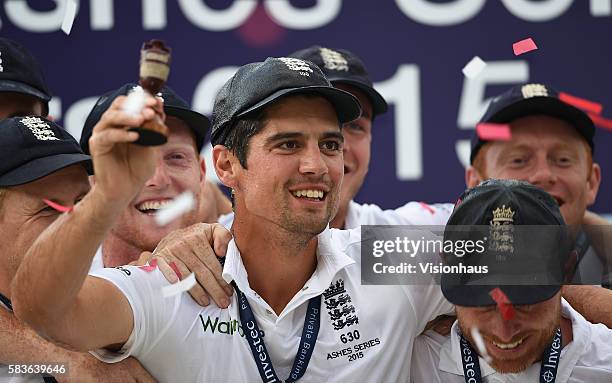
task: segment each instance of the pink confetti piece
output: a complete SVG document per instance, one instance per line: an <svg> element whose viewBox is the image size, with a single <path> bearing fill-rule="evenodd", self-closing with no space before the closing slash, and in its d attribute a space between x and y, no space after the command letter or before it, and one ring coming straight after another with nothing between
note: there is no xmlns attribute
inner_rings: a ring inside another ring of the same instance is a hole
<svg viewBox="0 0 612 383"><path fill-rule="evenodd" d="M507 141L511 140L511 132L509 124L483 123L479 123L476 128L476 133L480 139L490 141Z"/></svg>
<svg viewBox="0 0 612 383"><path fill-rule="evenodd" d="M182 280L182 274L175 263L176 262L171 262L169 265L173 270L179 279L180 280Z"/></svg>
<svg viewBox="0 0 612 383"><path fill-rule="evenodd" d="M49 206L57 211L64 213L68 213L72 211L73 210L73 206L64 206L47 199L43 199L43 202Z"/></svg>
<svg viewBox="0 0 612 383"><path fill-rule="evenodd" d="M421 201L420 203L419 201L420 206L431 213L433 215L435 214L435 210L429 205L426 203Z"/></svg>
<svg viewBox="0 0 612 383"><path fill-rule="evenodd" d="M568 94L569 93L559 92L559 99L564 102L571 105L588 112L596 114L601 114L603 108L602 104Z"/></svg>
<svg viewBox="0 0 612 383"><path fill-rule="evenodd" d="M157 259L153 258L148 264L148 265L139 266L140 269L146 272L150 272L154 271L157 267Z"/></svg>
<svg viewBox="0 0 612 383"><path fill-rule="evenodd" d="M514 43L513 46L514 55L517 56L521 55L528 52L535 50L539 49L538 48L532 38L528 38Z"/></svg>
<svg viewBox="0 0 612 383"><path fill-rule="evenodd" d="M591 113L588 113L589 116L593 121L595 125L601 128L612 130L612 121L611 119L607 119L599 115Z"/></svg>
<svg viewBox="0 0 612 383"><path fill-rule="evenodd" d="M503 291L499 288L494 288L488 293L491 297L496 303L501 314L503 319L507 321L515 318L515 312L511 302Z"/></svg>

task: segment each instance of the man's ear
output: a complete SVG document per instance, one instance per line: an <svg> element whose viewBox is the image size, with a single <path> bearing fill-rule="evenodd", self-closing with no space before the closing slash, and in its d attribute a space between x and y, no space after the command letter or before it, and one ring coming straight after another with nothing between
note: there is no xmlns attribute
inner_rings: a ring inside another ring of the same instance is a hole
<svg viewBox="0 0 612 383"><path fill-rule="evenodd" d="M223 145L217 145L213 147L213 162L215 170L220 181L226 186L233 189L237 184L236 177L236 163L239 167L240 165L236 157L228 148Z"/></svg>
<svg viewBox="0 0 612 383"><path fill-rule="evenodd" d="M592 166L589 179L587 179L587 206L591 205L595 202L601 181L601 168L597 163L593 163Z"/></svg>
<svg viewBox="0 0 612 383"><path fill-rule="evenodd" d="M203 186L206 180L206 166L204 158L200 157L199 161L200 169L200 182Z"/></svg>
<svg viewBox="0 0 612 383"><path fill-rule="evenodd" d="M467 169L466 167L465 176L465 181L466 185L468 188L472 188L476 186L481 182L483 181L483 177L482 177L477 169L470 165Z"/></svg>

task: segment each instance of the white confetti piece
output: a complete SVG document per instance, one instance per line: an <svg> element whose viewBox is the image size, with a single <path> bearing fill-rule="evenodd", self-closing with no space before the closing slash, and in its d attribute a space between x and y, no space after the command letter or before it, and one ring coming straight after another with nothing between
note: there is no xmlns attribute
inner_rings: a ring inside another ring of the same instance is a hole
<svg viewBox="0 0 612 383"><path fill-rule="evenodd" d="M142 88L136 87L129 93L125 102L123 106L123 111L128 114L132 115L136 115L140 113L145 105L145 99L146 99L144 91Z"/></svg>
<svg viewBox="0 0 612 383"><path fill-rule="evenodd" d="M486 62L482 60L479 56L476 56L466 64L462 70L463 74L468 78L474 78L478 76L486 66Z"/></svg>
<svg viewBox="0 0 612 383"><path fill-rule="evenodd" d="M76 14L77 5L75 0L67 0L66 7L63 20L62 22L61 29L66 35L69 35L71 31Z"/></svg>
<svg viewBox="0 0 612 383"><path fill-rule="evenodd" d="M175 219L188 212L192 210L195 206L195 199L193 195L190 191L187 191L178 196L165 207L158 212L155 216L156 223L160 226L164 226Z"/></svg>
<svg viewBox="0 0 612 383"><path fill-rule="evenodd" d="M162 295L165 297L172 297L187 291L191 289L196 283L195 273L191 273L188 277L174 284L167 286L162 287Z"/></svg>
<svg viewBox="0 0 612 383"><path fill-rule="evenodd" d="M487 351L486 348L484 340L480 332L477 327L472 327L471 330L471 335L475 342L480 355L486 362L490 364L492 360Z"/></svg>

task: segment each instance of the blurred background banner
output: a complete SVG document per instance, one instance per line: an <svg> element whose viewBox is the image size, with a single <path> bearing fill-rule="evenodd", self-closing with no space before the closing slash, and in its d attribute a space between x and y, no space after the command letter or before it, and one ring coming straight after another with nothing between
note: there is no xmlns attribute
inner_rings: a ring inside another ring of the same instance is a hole
<svg viewBox="0 0 612 383"><path fill-rule="evenodd" d="M489 99L514 84L528 81L548 83L559 90L603 104L603 117L612 118L612 0L211 0L69 0L77 4L76 18L69 36L60 30L69 1L63 0L5 0L0 3L0 34L24 43L39 58L54 96L50 113L78 139L84 119L98 96L127 82L137 82L139 53L142 42L154 38L164 39L173 50L172 68L168 84L201 112L210 115L216 92L238 66L270 56L282 56L314 44L351 50L364 60L377 88L390 103L390 111L374 121L370 172L357 200L392 208L411 200L433 202L454 201L464 188L464 166L469 155L469 138ZM603 166L603 180L594 212L612 214L612 154L612 131L598 128L594 158ZM462 69L476 54L488 64L478 77L469 81L462 75ZM512 43L532 37L539 49L520 56L513 55ZM209 177L215 176L208 160ZM210 157L210 149L205 149L203 154Z"/></svg>

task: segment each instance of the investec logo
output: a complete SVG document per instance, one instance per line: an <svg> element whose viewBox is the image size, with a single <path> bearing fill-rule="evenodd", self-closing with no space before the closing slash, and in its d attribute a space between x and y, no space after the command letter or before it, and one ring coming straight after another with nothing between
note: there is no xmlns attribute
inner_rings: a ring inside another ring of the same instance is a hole
<svg viewBox="0 0 612 383"><path fill-rule="evenodd" d="M233 335L237 333L242 337L244 337L244 332L238 320L234 319L231 319L227 321L221 321L218 316L213 319L208 315L205 320L201 313L199 316L203 327L204 332L210 331L213 335L215 332L229 335Z"/></svg>

